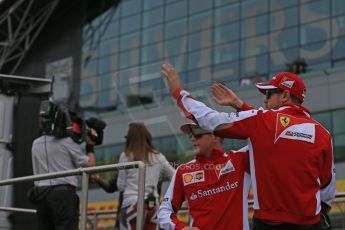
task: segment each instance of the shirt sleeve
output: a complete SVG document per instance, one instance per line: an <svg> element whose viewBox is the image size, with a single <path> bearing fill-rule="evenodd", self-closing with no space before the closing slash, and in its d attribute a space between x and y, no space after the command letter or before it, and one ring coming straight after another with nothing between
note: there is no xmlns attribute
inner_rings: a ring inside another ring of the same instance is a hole
<svg viewBox="0 0 345 230"><path fill-rule="evenodd" d="M179 230L188 225L178 220L176 214L185 198L181 176L178 169L177 169L175 174L172 179L168 189L161 204L159 208L158 217L159 223L161 228L170 230L171 229L175 229Z"/></svg>
<svg viewBox="0 0 345 230"><path fill-rule="evenodd" d="M171 180L174 175L175 171L175 170L167 160L165 156L162 154L160 154L161 158L160 163L161 161L161 172Z"/></svg>
<svg viewBox="0 0 345 230"><path fill-rule="evenodd" d="M128 170L121 170L121 168L118 172L117 183L117 187L120 192L123 192L125 190L126 182L126 171ZM119 163L127 162L125 155L125 154L126 153L122 152L119 159Z"/></svg>
<svg viewBox="0 0 345 230"><path fill-rule="evenodd" d="M192 98L189 92L182 89L179 89L174 92L174 97L177 98L177 103L184 113L186 117L195 121L202 128L213 132L217 135L227 138L245 139L248 138L256 127L257 123L257 113L263 113L263 109L255 110L249 110L233 113L218 112L205 105L205 104Z"/></svg>
<svg viewBox="0 0 345 230"><path fill-rule="evenodd" d="M63 141L63 142L73 161L78 167L82 167L86 164L88 160L88 156L83 152L81 146L73 141L72 139L68 137L64 140Z"/></svg>
<svg viewBox="0 0 345 230"><path fill-rule="evenodd" d="M328 144L326 151L325 149L324 154L324 159L323 163L321 167L321 176L320 180L321 184L321 192L320 190L321 201L331 207L332 202L335 198L336 190L335 167L334 168L333 154L332 141L330 138Z"/></svg>

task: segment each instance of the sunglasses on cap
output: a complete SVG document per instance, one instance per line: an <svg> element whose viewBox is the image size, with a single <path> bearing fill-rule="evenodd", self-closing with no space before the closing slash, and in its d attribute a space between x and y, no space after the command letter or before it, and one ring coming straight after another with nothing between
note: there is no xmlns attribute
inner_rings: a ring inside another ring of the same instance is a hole
<svg viewBox="0 0 345 230"><path fill-rule="evenodd" d="M270 90L266 90L266 99L270 99L271 96L276 93L281 93L285 91L281 89L268 89Z"/></svg>

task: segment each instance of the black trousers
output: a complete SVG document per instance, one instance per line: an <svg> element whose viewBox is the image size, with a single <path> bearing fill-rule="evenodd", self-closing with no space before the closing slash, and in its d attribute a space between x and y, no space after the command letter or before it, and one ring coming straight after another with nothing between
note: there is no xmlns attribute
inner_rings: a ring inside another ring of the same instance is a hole
<svg viewBox="0 0 345 230"><path fill-rule="evenodd" d="M260 220L253 217L253 230L320 230L324 229L322 228L320 223L318 223L314 225L307 226L303 226L299 225L286 223L282 224L274 225L270 225Z"/></svg>
<svg viewBox="0 0 345 230"><path fill-rule="evenodd" d="M40 204L38 204L37 209L38 222L39 230L78 230L79 220L79 198L74 189L69 189L65 187L55 187L50 192Z"/></svg>

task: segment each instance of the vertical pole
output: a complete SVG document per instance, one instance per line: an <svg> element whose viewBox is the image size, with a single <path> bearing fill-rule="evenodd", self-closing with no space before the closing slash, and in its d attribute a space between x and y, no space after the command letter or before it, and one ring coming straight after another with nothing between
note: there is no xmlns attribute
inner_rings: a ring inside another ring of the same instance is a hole
<svg viewBox="0 0 345 230"><path fill-rule="evenodd" d="M94 223L93 230L97 230L98 218L98 216L96 212L94 214L94 222L93 220Z"/></svg>
<svg viewBox="0 0 345 230"><path fill-rule="evenodd" d="M138 201L137 205L138 209L137 215L136 228L138 230L142 230L143 228L143 224L144 218L143 220L144 214L144 205L145 187L145 181L146 169L146 165L142 162L138 162L138 175L139 173L138 180L139 178L138 185Z"/></svg>
<svg viewBox="0 0 345 230"><path fill-rule="evenodd" d="M88 201L88 191L89 179L89 175L84 171L83 170L82 177L82 191L81 204L80 229L82 230L86 230L87 209Z"/></svg>

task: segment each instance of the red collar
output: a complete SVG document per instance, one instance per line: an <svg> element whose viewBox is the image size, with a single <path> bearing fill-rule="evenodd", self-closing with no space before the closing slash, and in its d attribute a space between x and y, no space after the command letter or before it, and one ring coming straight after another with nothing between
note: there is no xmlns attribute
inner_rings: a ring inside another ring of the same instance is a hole
<svg viewBox="0 0 345 230"><path fill-rule="evenodd" d="M280 106L281 107L288 106L296 110L299 110L303 112L308 114L310 116L311 113L310 112L307 108L301 105L293 103L285 103Z"/></svg>
<svg viewBox="0 0 345 230"><path fill-rule="evenodd" d="M209 158L205 158L204 156L200 156L198 155L194 158L198 161L208 162L212 161L211 162L216 160L223 156L223 155L225 152L225 150L223 149L213 149L211 154Z"/></svg>

